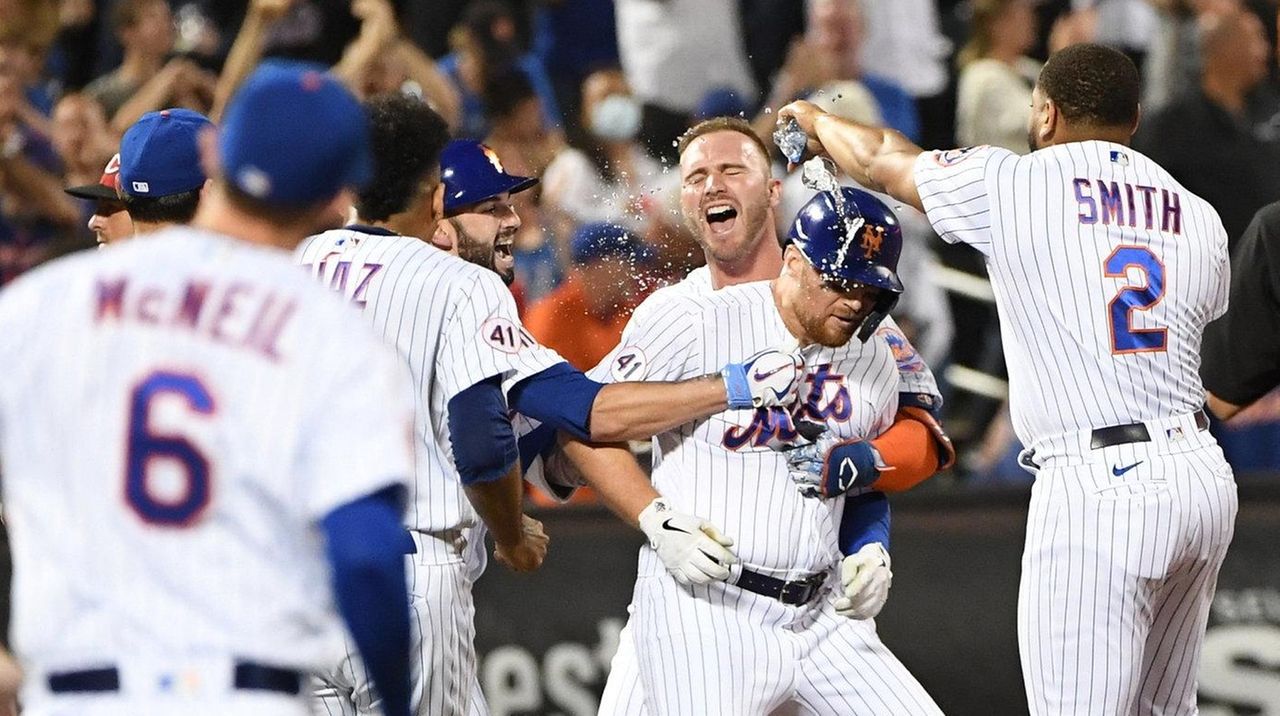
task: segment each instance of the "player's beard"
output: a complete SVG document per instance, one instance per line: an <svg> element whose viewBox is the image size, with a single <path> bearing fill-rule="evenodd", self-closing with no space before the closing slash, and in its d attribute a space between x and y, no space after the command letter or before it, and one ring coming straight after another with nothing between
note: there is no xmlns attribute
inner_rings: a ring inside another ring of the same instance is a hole
<svg viewBox="0 0 1280 716"><path fill-rule="evenodd" d="M463 260L491 271L498 275L505 285L510 286L515 280L514 267L507 268L500 270L497 265L495 249L495 243L482 241L467 233L461 226L455 225L455 230L457 231L458 255Z"/></svg>
<svg viewBox="0 0 1280 716"><path fill-rule="evenodd" d="M1031 152L1037 151L1041 148L1038 143L1037 137L1033 129L1028 129L1027 136L1027 144Z"/></svg>

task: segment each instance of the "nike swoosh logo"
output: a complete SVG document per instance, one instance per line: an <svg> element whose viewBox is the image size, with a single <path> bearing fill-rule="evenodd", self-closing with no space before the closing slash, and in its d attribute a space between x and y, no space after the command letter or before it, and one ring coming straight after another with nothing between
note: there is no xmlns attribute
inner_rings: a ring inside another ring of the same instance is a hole
<svg viewBox="0 0 1280 716"><path fill-rule="evenodd" d="M678 527L675 527L671 525L672 518L669 518L662 523L663 528L669 531L673 531L682 533L689 534L689 532Z"/></svg>
<svg viewBox="0 0 1280 716"><path fill-rule="evenodd" d="M789 366L782 366L775 369L765 373L756 372L754 376L754 380L764 380L773 375L778 373L783 370Z"/></svg>
<svg viewBox="0 0 1280 716"><path fill-rule="evenodd" d="M1139 461L1126 467L1113 466L1112 470L1113 474L1118 477L1123 475L1144 462L1145 461Z"/></svg>

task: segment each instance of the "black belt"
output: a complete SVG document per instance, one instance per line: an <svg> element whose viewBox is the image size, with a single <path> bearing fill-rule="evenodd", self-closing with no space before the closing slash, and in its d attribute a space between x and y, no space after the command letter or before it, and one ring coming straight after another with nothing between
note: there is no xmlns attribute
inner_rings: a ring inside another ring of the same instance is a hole
<svg viewBox="0 0 1280 716"><path fill-rule="evenodd" d="M269 691L292 695L300 694L302 677L297 670L270 666L248 661L237 661L234 666L233 685L235 689ZM115 667L100 668L49 673L48 684L51 693L116 692L120 690L119 670Z"/></svg>
<svg viewBox="0 0 1280 716"><path fill-rule="evenodd" d="M796 581L786 581L748 570L744 568L734 585L748 591L778 600L785 604L799 606L807 604L817 596L826 580L826 573L815 574L805 579Z"/></svg>
<svg viewBox="0 0 1280 716"><path fill-rule="evenodd" d="M1090 449L1098 449L1127 443L1144 442L1150 441L1151 437L1145 423L1132 423L1095 429L1091 432ZM1197 410L1194 414L1195 423L1198 430L1202 431L1209 428L1209 418L1203 410Z"/></svg>

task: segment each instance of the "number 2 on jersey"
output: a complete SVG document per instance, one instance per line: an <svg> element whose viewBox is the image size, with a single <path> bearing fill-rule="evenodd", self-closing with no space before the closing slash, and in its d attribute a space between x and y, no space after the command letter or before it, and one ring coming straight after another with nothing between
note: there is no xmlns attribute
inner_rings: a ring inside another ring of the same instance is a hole
<svg viewBox="0 0 1280 716"><path fill-rule="evenodd" d="M1148 311L1161 301L1164 294L1164 267L1156 255L1143 246L1122 245L1116 248L1104 262L1104 275L1109 278L1126 278L1130 268L1135 267L1141 271L1144 277L1141 285L1126 285L1112 298L1108 305L1109 321L1113 354L1166 351L1168 330L1162 328L1137 329L1132 327L1131 320L1133 311Z"/></svg>
<svg viewBox="0 0 1280 716"><path fill-rule="evenodd" d="M186 527L198 518L208 504L210 495L210 462L192 442L181 435L157 433L149 427L154 400L165 395L181 399L188 410L198 415L209 416L213 414L215 405L211 394L198 378L189 374L156 370L135 387L131 396L126 464L126 501L141 519L150 524L166 527ZM158 460L178 469L182 483L179 497L157 495L152 469Z"/></svg>

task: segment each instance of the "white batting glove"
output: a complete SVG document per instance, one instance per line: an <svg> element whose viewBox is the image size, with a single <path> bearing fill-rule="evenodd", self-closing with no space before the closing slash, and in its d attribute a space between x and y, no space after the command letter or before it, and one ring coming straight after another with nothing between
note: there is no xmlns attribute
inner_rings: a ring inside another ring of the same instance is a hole
<svg viewBox="0 0 1280 716"><path fill-rule="evenodd" d="M734 543L732 539L724 535L712 524L697 517L673 510L662 498L656 498L639 515L639 524L668 570L679 583L700 585L728 579L731 565L739 560L728 548Z"/></svg>
<svg viewBox="0 0 1280 716"><path fill-rule="evenodd" d="M870 619L878 615L887 600L892 577L889 555L880 543L871 543L864 546L855 553L844 558L841 564L841 596L835 600L835 608L838 614L856 620Z"/></svg>
<svg viewBox="0 0 1280 716"><path fill-rule="evenodd" d="M728 407L732 409L745 409L765 407L788 406L796 401L799 389L804 377L804 360L798 351L792 351L772 348L760 351L739 364L727 364L721 373L725 382L728 395Z"/></svg>

